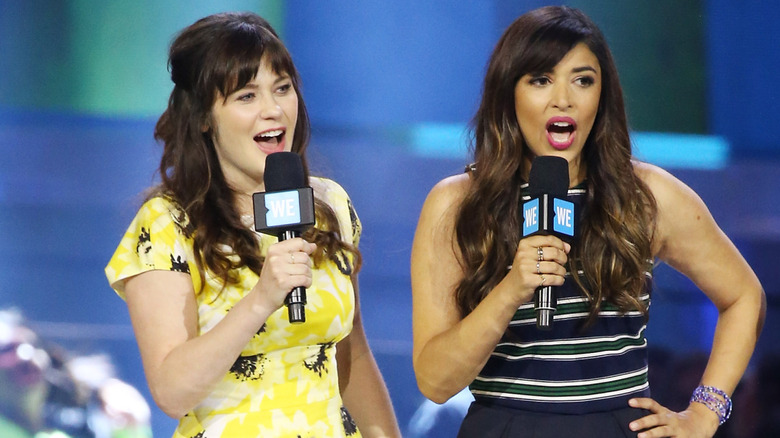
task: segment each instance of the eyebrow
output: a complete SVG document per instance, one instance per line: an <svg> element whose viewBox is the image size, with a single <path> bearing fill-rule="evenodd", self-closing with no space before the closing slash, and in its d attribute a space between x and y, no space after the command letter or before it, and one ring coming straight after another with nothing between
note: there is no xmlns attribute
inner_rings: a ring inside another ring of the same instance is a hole
<svg viewBox="0 0 780 438"><path fill-rule="evenodd" d="M579 73L587 71L593 72L594 74L598 74L598 73L595 68L594 68L590 66L581 66L583 67L579 67L572 69L572 73Z"/></svg>
<svg viewBox="0 0 780 438"><path fill-rule="evenodd" d="M595 74L599 74L597 70L594 67L590 66L583 66L579 67L576 67L571 70L571 73L580 73L588 71L593 73ZM530 72L526 73L526 75L535 76L547 74L552 73L552 70L548 71L540 72Z"/></svg>
<svg viewBox="0 0 780 438"><path fill-rule="evenodd" d="M278 84L279 82L283 82L288 80L292 81L292 77L289 74L285 73L283 74L279 74L278 73L277 78L274 82L274 84Z"/></svg>

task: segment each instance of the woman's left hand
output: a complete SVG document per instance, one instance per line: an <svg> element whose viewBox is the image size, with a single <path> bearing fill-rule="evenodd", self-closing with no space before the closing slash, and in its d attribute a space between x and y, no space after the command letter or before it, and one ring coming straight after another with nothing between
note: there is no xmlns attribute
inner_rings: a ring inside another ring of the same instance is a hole
<svg viewBox="0 0 780 438"><path fill-rule="evenodd" d="M653 413L632 422L628 425L632 431L643 431L638 434L638 438L657 438L664 437L687 438L711 438L715 433L719 425L718 416L701 403L691 403L685 411L675 412L663 406L651 398L635 398L628 401L631 407L649 410Z"/></svg>

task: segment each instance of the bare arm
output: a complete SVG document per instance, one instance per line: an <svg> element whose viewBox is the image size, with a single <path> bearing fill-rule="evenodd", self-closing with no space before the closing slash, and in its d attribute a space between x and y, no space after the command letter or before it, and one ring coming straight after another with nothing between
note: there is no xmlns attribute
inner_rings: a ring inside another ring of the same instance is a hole
<svg viewBox="0 0 780 438"><path fill-rule="evenodd" d="M718 310L718 319L709 360L701 380L702 384L719 388L729 394L733 393L747 366L762 326L765 314L765 299L764 292L755 274L733 244L717 225L707 208L696 193L680 181L657 167L642 164L637 166L639 175L651 189L658 205L658 216L654 246L659 258L692 280L707 296ZM702 421L713 434L717 426L717 416L702 404L694 403L688 409L694 421Z"/></svg>
<svg viewBox="0 0 780 438"><path fill-rule="evenodd" d="M282 305L285 295L295 286L311 286L311 270L307 258L315 246L300 239L292 239L271 246L259 280L255 287L227 313L224 319L207 332L199 335L197 304L190 275L171 271L149 271L128 279L125 286L126 300L140 351L148 384L154 400L165 413L174 418L180 418L201 402L228 371L242 350L270 315ZM306 259L307 263L290 263L290 252L295 252L298 261Z"/></svg>
<svg viewBox="0 0 780 438"><path fill-rule="evenodd" d="M560 240L550 236L535 236L520 240L511 271L506 276L471 313L462 318L454 302L454 292L463 275L456 248L454 231L455 215L470 182L467 173L446 179L435 186L426 200L421 213L412 248L411 269L413 299L414 369L420 391L434 402L443 403L471 383L482 369L505 331L518 306L532 298L534 290L540 283L540 276L536 273L537 247L544 247L547 262L541 264L546 285L562 285L565 271L564 266L568 249Z"/></svg>
<svg viewBox="0 0 780 438"><path fill-rule="evenodd" d="M401 436L389 394L369 346L366 337L361 320L357 277L353 277L353 284L355 292L355 313L352 332L344 339L337 344L337 360L339 375L339 386L346 407L355 420L363 436L368 438L397 437Z"/></svg>

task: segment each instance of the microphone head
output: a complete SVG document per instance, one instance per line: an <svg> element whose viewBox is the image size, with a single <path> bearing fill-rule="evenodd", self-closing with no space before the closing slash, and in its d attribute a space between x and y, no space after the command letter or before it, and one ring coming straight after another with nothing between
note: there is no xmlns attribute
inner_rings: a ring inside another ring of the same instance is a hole
<svg viewBox="0 0 780 438"><path fill-rule="evenodd" d="M284 151L270 154L266 158L264 174L264 183L266 191L280 191L307 187L302 162L300 157L297 153Z"/></svg>
<svg viewBox="0 0 780 438"><path fill-rule="evenodd" d="M538 156L533 160L529 177L529 189L531 197L537 197L543 194L548 194L558 198L565 198L567 194L569 185L569 179L568 162L565 158L554 156Z"/></svg>

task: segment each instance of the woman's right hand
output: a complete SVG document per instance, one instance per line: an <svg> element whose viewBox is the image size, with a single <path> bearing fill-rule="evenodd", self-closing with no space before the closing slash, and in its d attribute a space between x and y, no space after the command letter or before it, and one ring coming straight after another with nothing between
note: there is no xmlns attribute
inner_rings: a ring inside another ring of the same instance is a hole
<svg viewBox="0 0 780 438"><path fill-rule="evenodd" d="M554 236L548 235L544 236L538 235L521 239L517 248L510 271L507 275L516 286L514 290L519 291L518 303L523 303L529 301L533 295L535 289L541 286L559 286L563 284L566 271L565 266L568 260L568 254L571 248L569 244Z"/></svg>
<svg viewBox="0 0 780 438"><path fill-rule="evenodd" d="M259 280L253 290L264 304L275 310L282 306L286 297L292 289L299 286L310 287L312 283L312 261L310 256L316 248L316 244L308 242L299 237L274 243L269 247Z"/></svg>

